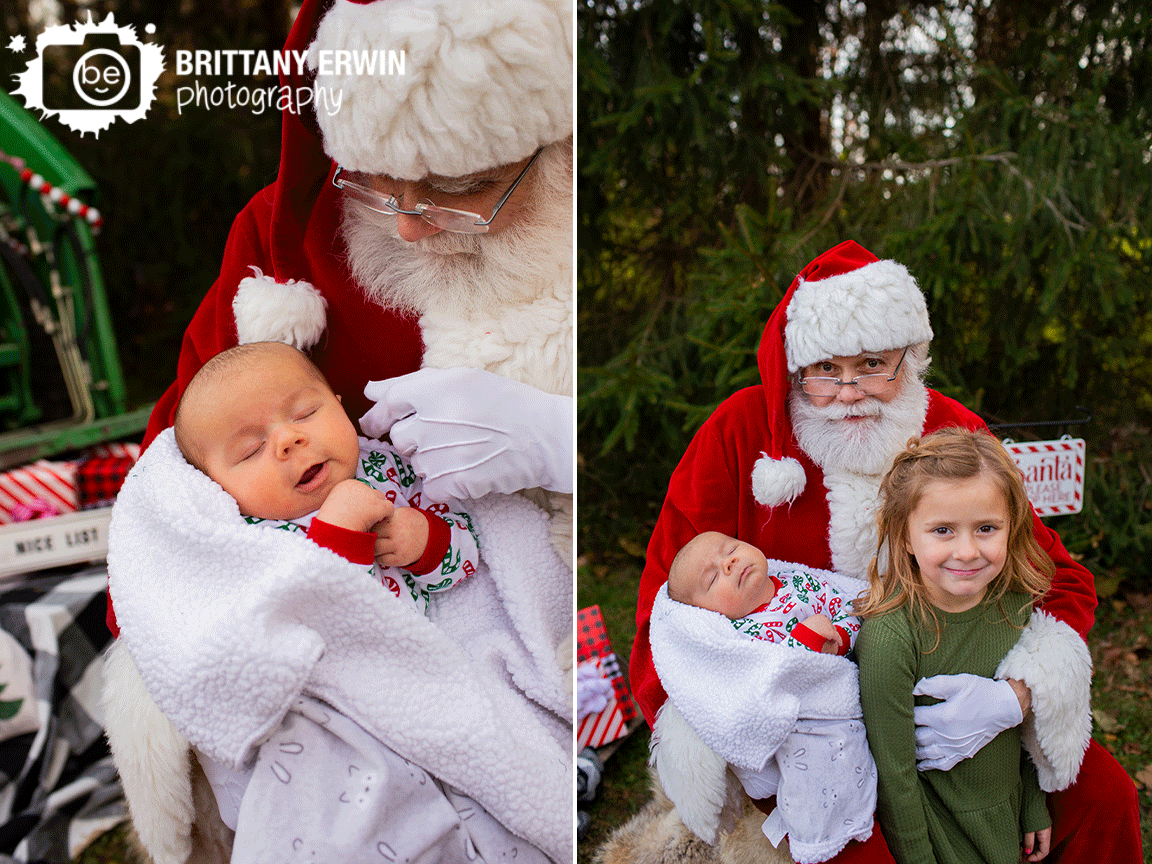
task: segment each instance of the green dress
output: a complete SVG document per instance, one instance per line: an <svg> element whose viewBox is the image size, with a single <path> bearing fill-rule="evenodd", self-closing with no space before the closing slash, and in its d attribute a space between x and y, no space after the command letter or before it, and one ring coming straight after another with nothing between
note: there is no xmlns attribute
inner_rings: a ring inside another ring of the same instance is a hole
<svg viewBox="0 0 1152 864"><path fill-rule="evenodd" d="M922 626L914 626L907 606L864 622L856 645L864 723L878 773L878 819L890 849L899 864L1018 864L1023 833L1051 826L1034 766L1022 747L1020 726L1005 730L973 756L947 771L916 771L913 707L939 701L911 694L917 680L939 674L969 673L991 678L1005 654L1015 644L1032 611L1026 595L1009 593L998 602L983 603L964 613L937 612L941 625L940 645L932 651L935 635Z"/></svg>

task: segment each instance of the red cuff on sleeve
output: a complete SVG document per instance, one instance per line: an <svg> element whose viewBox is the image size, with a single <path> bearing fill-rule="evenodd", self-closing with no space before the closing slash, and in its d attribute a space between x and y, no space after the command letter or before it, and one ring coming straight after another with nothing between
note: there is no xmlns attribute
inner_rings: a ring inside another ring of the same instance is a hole
<svg viewBox="0 0 1152 864"><path fill-rule="evenodd" d="M374 532L361 532L333 525L314 517L306 537L319 545L332 551L353 563L366 565L374 563L376 535Z"/></svg>
<svg viewBox="0 0 1152 864"><path fill-rule="evenodd" d="M414 563L404 568L413 574L419 576L425 575L440 565L449 547L451 540L451 527L448 522L436 515L418 508L414 508L424 516L428 522L429 530L428 541L423 555Z"/></svg>
<svg viewBox="0 0 1152 864"><path fill-rule="evenodd" d="M844 628L838 625L834 625L837 632L840 634L841 640L840 648L838 649L837 654L841 656L846 655L850 649L851 645L851 637L849 632Z"/></svg>
<svg viewBox="0 0 1152 864"><path fill-rule="evenodd" d="M811 650L820 653L826 641L825 637L808 628L802 621L794 627L790 634L795 640Z"/></svg>

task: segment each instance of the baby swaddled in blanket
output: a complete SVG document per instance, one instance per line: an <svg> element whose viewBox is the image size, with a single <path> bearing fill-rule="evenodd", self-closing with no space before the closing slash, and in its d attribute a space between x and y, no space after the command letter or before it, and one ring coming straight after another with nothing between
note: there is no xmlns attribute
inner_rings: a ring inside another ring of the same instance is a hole
<svg viewBox="0 0 1152 864"><path fill-rule="evenodd" d="M152 444L170 459L141 460L142 470L114 515L109 579L123 634L157 703L196 747L226 824L236 831L231 861L415 859L424 856L443 861L545 860L562 855L564 830L521 810L504 770L540 771L562 738L562 702L555 693L538 693L535 706L517 705L507 719L519 719L530 743L520 765L503 764L513 742L499 740L500 699L474 674L463 688L440 664L468 671L459 646L428 628L431 598L479 571L479 545L470 515L422 499L419 479L391 445L360 438L325 380L304 354L280 343L254 343L233 348L208 361L185 390L171 435ZM169 495L162 507L193 527L161 536L158 546L136 537L170 515L157 512L155 487L197 487L199 479L173 482L172 444L209 484L174 505ZM134 555L145 545L179 563L141 591L149 567ZM548 776L525 780L534 791L551 779L556 803L562 806L564 772L547 765ZM222 550L235 556L236 570L222 574L197 565L197 556L218 560ZM219 514L210 480L233 500L236 513ZM466 758L498 774L485 780L459 761ZM453 712L444 702L472 698L473 704ZM171 671L191 673L178 691ZM170 673L148 675L162 664Z"/></svg>
<svg viewBox="0 0 1152 864"><path fill-rule="evenodd" d="M846 657L861 627L851 612L851 600L825 577L835 575L777 561L769 562L758 547L717 532L705 532L690 540L677 554L652 609L651 641L656 669L673 705L708 747L725 759L751 799L778 798L762 829L775 847L787 835L792 856L800 864L828 860L853 839L864 840L871 836L876 798L876 772L862 724L855 665ZM701 790L675 780L679 766L666 765L674 756L658 746L654 748L656 766L667 793L681 811L692 812Z"/></svg>

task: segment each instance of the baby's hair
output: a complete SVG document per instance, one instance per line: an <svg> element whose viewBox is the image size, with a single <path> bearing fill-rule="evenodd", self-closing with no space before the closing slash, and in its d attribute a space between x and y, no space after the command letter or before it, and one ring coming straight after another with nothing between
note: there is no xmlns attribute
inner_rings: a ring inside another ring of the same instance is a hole
<svg viewBox="0 0 1152 864"><path fill-rule="evenodd" d="M207 385L216 383L228 376L240 374L257 358L282 350L295 354L310 372L330 390L330 386L324 376L307 355L292 346L277 342L255 342L238 345L220 352L207 360L185 387L177 406L174 419L174 434L177 445L185 459L196 468L206 473L198 443L189 436L185 415L186 406L195 400L188 398Z"/></svg>
<svg viewBox="0 0 1152 864"><path fill-rule="evenodd" d="M1003 495L1008 517L1007 557L1003 569L991 582L986 600L999 601L1009 590L1026 593L1035 600L1049 589L1055 565L1033 535L1033 514L1020 471L1001 444L990 433L959 428L945 428L919 439L913 437L896 459L881 483L877 554L869 565L869 592L863 600L856 600L855 612L862 617L875 616L907 604L939 635L939 620L929 599L916 561L908 548L908 522L930 482L966 480L985 474L993 479ZM887 555L887 571L881 574L879 563Z"/></svg>
<svg viewBox="0 0 1152 864"><path fill-rule="evenodd" d="M687 551L703 534L697 534L683 545L678 551L674 557L668 569L669 577L668 584L669 598L678 602L688 602L686 598L682 599L682 592L679 591L679 586L673 584L672 575L685 556Z"/></svg>

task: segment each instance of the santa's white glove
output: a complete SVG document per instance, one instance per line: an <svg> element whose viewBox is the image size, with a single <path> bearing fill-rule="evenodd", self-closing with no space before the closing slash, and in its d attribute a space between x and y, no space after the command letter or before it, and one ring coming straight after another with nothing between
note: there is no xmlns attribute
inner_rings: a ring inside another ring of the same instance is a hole
<svg viewBox="0 0 1152 864"><path fill-rule="evenodd" d="M1018 697L1008 682L970 674L936 675L919 680L912 693L946 700L929 706L918 706L914 710L917 770L948 770L962 760L971 757L1002 731L1020 724L1023 717Z"/></svg>
<svg viewBox="0 0 1152 864"><path fill-rule="evenodd" d="M573 492L574 422L572 397L549 394L519 382L478 369L456 368L448 369L424 369L396 378L368 383L364 395L377 403L360 420L361 431L372 438L389 434L393 445L409 459L413 468L424 480L424 492L433 500L478 498L492 491L506 493L539 486L560 493Z"/></svg>

